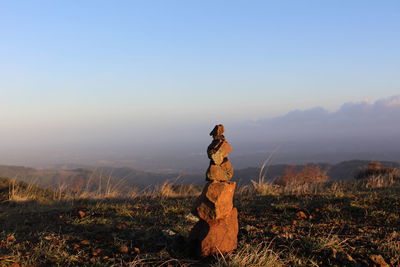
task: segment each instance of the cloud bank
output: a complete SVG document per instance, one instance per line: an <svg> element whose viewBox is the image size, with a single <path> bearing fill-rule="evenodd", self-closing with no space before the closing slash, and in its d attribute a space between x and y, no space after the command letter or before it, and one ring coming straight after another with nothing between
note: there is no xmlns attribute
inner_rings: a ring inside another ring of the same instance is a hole
<svg viewBox="0 0 400 267"><path fill-rule="evenodd" d="M372 102L366 101L345 103L338 110L331 112L321 107L317 107L305 110L293 110L282 116L254 121L235 126L235 138L244 141L243 136L249 136L250 132L253 141L261 142L282 141L280 142L299 140L313 140L349 138L356 138L369 139L391 137L400 136L400 95Z"/></svg>

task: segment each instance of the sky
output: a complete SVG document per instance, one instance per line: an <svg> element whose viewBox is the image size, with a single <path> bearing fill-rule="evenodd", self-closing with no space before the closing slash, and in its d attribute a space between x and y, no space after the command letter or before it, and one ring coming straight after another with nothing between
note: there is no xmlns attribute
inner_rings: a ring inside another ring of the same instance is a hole
<svg viewBox="0 0 400 267"><path fill-rule="evenodd" d="M16 143L22 146L35 145L68 146L94 143L155 142L181 136L186 143L192 138L183 134L189 128L193 131L211 128L216 123L237 123L281 116L293 110L305 110L318 106L333 112L347 102L368 100L372 101L398 95L400 91L400 1L389 1L311 1L160 1L2 1L0 7L0 145L12 150Z"/></svg>

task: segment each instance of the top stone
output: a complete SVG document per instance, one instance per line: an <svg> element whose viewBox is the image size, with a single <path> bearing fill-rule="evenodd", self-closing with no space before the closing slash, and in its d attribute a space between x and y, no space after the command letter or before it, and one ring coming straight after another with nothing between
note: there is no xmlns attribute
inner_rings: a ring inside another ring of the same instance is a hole
<svg viewBox="0 0 400 267"><path fill-rule="evenodd" d="M214 137L221 136L224 132L224 126L222 124L218 124L218 126L217 124L211 132L210 135Z"/></svg>

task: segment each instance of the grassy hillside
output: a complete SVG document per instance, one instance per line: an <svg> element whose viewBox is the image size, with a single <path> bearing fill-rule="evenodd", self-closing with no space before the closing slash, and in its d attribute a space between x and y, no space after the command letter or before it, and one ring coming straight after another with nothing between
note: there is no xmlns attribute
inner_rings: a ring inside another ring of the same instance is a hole
<svg viewBox="0 0 400 267"><path fill-rule="evenodd" d="M26 201L50 202L57 197L57 193L54 191L48 189L44 189L39 187L35 185L24 182L8 179L10 178L0 178L0 203L3 203L11 201L17 202Z"/></svg>
<svg viewBox="0 0 400 267"><path fill-rule="evenodd" d="M345 180L346 181L352 180L357 173L368 165L369 161L357 160L354 160L350 161L345 161L332 166L328 171L328 175L331 179L333 181ZM384 161L378 161L381 165L382 167L399 168L400 168L400 163L396 162Z"/></svg>
<svg viewBox="0 0 400 267"><path fill-rule="evenodd" d="M161 184L168 180L177 180L178 183L194 184L194 182L197 182L190 179L188 181L186 176L175 173L162 173L148 172L125 167L124 168L106 167L100 167L95 169L96 172L105 175L111 175L127 182L138 187L144 187L150 185Z"/></svg>
<svg viewBox="0 0 400 267"><path fill-rule="evenodd" d="M57 191L61 191L73 194L79 194L83 192L103 192L107 190L113 190L128 191L134 187L125 181L110 175L105 175L89 169L57 170L37 170L32 168L28 168L16 166L0 166L0 177L6 177L31 184Z"/></svg>
<svg viewBox="0 0 400 267"><path fill-rule="evenodd" d="M193 258L190 249L191 244L187 242L188 233L195 223L195 218L189 214L195 197L162 197L158 195L119 199L87 199L64 201L53 201L49 203L4 201L0 203L0 266L8 266L15 263L25 266L204 266L374 266L400 265L400 184L398 179L396 183L388 187L372 189L360 182L325 185L319 192L289 193L284 191L269 193L262 193L251 188L239 188L236 193L235 204L239 211L239 249L233 253L204 260ZM8 186L10 180L1 180L4 188Z"/></svg>
<svg viewBox="0 0 400 267"><path fill-rule="evenodd" d="M0 177L7 177L26 182L57 191L78 195L83 193L98 194L126 194L130 192L153 189L167 182L174 184L201 185L204 179L204 174L193 174L161 173L147 172L129 168L117 168L107 167L93 168L89 167L85 168L69 169L64 166L60 166L61 170L53 168L40 170L16 166L0 166ZM330 181L351 181L360 170L368 165L369 161L352 160L333 165L324 163L316 164L322 171L326 171ZM235 170L233 180L242 185L251 185L252 181L258 181L260 176L260 168L247 168L245 169ZM272 165L266 167L262 173L267 180L273 180L283 174L290 165ZM390 162L381 162L383 167L400 167L400 163ZM296 170L302 169L304 165L292 166Z"/></svg>
<svg viewBox="0 0 400 267"><path fill-rule="evenodd" d="M359 160L354 160L350 161L346 161L333 165L325 163L320 163L312 164L318 166L321 170L326 171L330 181L352 181L357 173L364 168L368 166L369 161ZM260 175L260 168L247 168L245 169L235 170L234 180L241 184L251 184L251 180L258 180ZM284 171L291 165L281 164L279 165L274 165L268 166L264 169L263 174L265 174L265 180L273 180L278 177L282 175ZM393 162L378 161L384 167L400 168L400 163ZM294 165L293 167L298 170L304 167L306 165Z"/></svg>
<svg viewBox="0 0 400 267"><path fill-rule="evenodd" d="M145 188L159 186L168 181L179 184L200 184L203 180L204 175L192 175L170 174L147 172L129 168L123 168L103 167L95 168L91 167L72 169L68 169L61 165L59 170L54 168L46 169L40 169L28 168L17 166L0 166L0 177L7 177L55 190L61 189L70 193L93 192L103 192L110 190L117 192L124 193L137 189L141 190Z"/></svg>

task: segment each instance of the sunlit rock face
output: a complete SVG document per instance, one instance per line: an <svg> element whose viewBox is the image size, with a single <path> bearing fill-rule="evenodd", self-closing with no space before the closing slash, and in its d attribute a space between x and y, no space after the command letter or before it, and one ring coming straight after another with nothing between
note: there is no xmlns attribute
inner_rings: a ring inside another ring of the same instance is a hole
<svg viewBox="0 0 400 267"><path fill-rule="evenodd" d="M233 200L236 183L228 181L233 177L233 168L227 157L231 150L230 144L225 140L224 133L224 125L216 125L210 134L213 139L212 143L208 146L207 153L210 160L210 165L206 174L206 181L209 181L204 188L202 193L196 201L194 205L192 213L196 215L200 220L192 229L190 235L190 239L198 256L205 257L215 254L224 253L237 249L238 221L238 214L237 209L233 207Z"/></svg>

